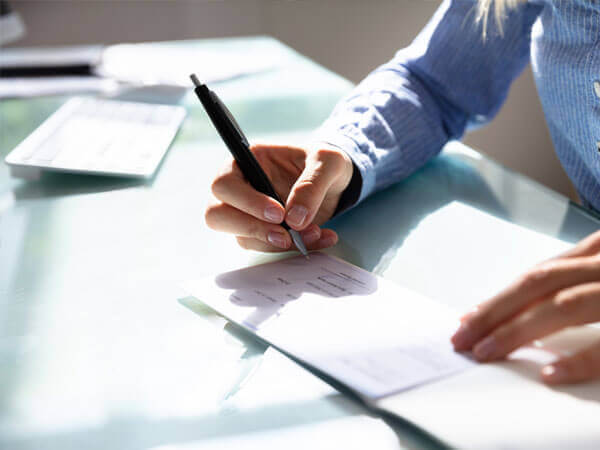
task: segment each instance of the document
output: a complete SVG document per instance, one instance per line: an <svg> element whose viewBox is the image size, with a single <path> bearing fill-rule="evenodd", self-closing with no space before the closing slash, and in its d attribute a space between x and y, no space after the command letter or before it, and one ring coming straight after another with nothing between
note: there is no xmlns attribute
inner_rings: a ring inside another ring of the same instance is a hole
<svg viewBox="0 0 600 450"><path fill-rule="evenodd" d="M542 366L600 340L600 327L575 327L536 342L511 354L507 360L490 364L475 364L463 355L453 352L448 339L457 327L456 317L465 307L502 286L527 267L568 248L569 244L512 224L456 202L443 208L425 219L406 241L387 273L417 288L421 281L426 297L325 254L313 253L309 262L300 257L231 272L209 279L187 283L193 296L287 354L338 380L355 392L374 408L396 415L424 429L453 448L597 448L600 441L600 381L568 386L547 386L539 380L539 372ZM465 277L455 281L456 269L445 278L440 274L457 263ZM430 300L433 294L447 305ZM416 257L426 251L430 259ZM431 284L432 272L438 274Z"/></svg>
<svg viewBox="0 0 600 450"><path fill-rule="evenodd" d="M309 260L301 256L223 274L207 279L191 282L186 285L191 294L229 319L253 332L277 348L336 379L368 401L463 371L473 365L468 358L453 351L449 339L458 324L455 315L443 306L343 261L322 253L312 253Z"/></svg>

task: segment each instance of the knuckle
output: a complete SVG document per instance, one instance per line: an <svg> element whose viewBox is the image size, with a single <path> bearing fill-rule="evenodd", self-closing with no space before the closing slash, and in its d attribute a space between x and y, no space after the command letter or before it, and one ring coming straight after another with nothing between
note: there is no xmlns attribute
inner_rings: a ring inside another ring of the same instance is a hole
<svg viewBox="0 0 600 450"><path fill-rule="evenodd" d="M557 269L556 265L553 263L545 263L535 267L522 276L519 284L522 289L530 289L537 286L542 283L554 273L556 273Z"/></svg>
<svg viewBox="0 0 600 450"><path fill-rule="evenodd" d="M219 175L215 178L211 184L211 190L214 195L219 199L222 195L224 191L226 184L227 186L228 174L224 173Z"/></svg>
<svg viewBox="0 0 600 450"><path fill-rule="evenodd" d="M328 148L320 148L315 151L315 158L318 160L328 164L333 163L335 164L344 160L343 156L339 150Z"/></svg>
<svg viewBox="0 0 600 450"><path fill-rule="evenodd" d="M218 222L217 217L219 216L220 204L212 204L214 205L209 205L206 209L204 217L206 225L213 230L217 230Z"/></svg>
<svg viewBox="0 0 600 450"><path fill-rule="evenodd" d="M535 268L522 275L518 283L521 289L528 289L537 284L539 279L543 276L543 272L541 272L539 268Z"/></svg>
<svg viewBox="0 0 600 450"><path fill-rule="evenodd" d="M525 339L525 334L522 328L518 326L514 325L504 325L499 328L494 334L499 346L503 349L510 350L515 347Z"/></svg>
<svg viewBox="0 0 600 450"><path fill-rule="evenodd" d="M316 174L312 173L305 178L299 181L296 185L294 189L295 193L302 196L311 197L318 192L318 188L315 182Z"/></svg>
<svg viewBox="0 0 600 450"><path fill-rule="evenodd" d="M255 144L250 146L250 151L256 155L260 155L273 149L268 145L262 144Z"/></svg>
<svg viewBox="0 0 600 450"><path fill-rule="evenodd" d="M249 237L250 237L261 240L262 241L266 241L266 234L262 228L259 224L253 222L253 223L249 225L247 232Z"/></svg>
<svg viewBox="0 0 600 450"><path fill-rule="evenodd" d="M281 150L281 147L270 145L255 145L250 149L256 159L263 168L265 168L268 166L268 162L274 158L276 158L277 152Z"/></svg>
<svg viewBox="0 0 600 450"><path fill-rule="evenodd" d="M468 325L472 332L476 334L480 334L486 330L491 328L490 320L487 313L481 313L477 314L468 320Z"/></svg>
<svg viewBox="0 0 600 450"><path fill-rule="evenodd" d="M571 290L559 292L554 298L553 301L555 307L564 315L571 316L577 313L581 308L584 301L584 297L581 293Z"/></svg>
<svg viewBox="0 0 600 450"><path fill-rule="evenodd" d="M590 267L590 269L594 271L595 272L600 272L600 254L596 254L588 258L588 263Z"/></svg>
<svg viewBox="0 0 600 450"><path fill-rule="evenodd" d="M250 149L254 155L255 157L260 158L264 157L268 153L273 151L273 148L268 146L269 145L255 145Z"/></svg>

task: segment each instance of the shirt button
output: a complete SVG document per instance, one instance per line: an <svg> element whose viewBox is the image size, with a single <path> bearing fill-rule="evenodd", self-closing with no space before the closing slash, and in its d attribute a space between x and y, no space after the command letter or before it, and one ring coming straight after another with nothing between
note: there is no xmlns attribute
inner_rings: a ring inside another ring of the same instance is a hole
<svg viewBox="0 0 600 450"><path fill-rule="evenodd" d="M595 81L594 84L594 88L596 95L596 96L600 98L600 81Z"/></svg>

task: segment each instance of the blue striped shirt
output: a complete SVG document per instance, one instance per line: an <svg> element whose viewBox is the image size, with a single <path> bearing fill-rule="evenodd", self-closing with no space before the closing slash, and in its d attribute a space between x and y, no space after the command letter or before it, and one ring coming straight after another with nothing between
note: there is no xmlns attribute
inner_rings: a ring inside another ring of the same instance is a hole
<svg viewBox="0 0 600 450"><path fill-rule="evenodd" d="M362 178L358 201L377 191L408 176L438 153L447 141L461 138L466 131L490 121L502 106L512 82L531 60L536 84L558 157L583 199L600 211L600 2L596 0L549 0L529 1L510 11L499 30L493 17L488 22L487 39L483 38L482 25L475 22L475 0L446 0L410 46L399 51L392 60L375 70L338 104L317 135L319 140L341 147L351 156Z"/></svg>

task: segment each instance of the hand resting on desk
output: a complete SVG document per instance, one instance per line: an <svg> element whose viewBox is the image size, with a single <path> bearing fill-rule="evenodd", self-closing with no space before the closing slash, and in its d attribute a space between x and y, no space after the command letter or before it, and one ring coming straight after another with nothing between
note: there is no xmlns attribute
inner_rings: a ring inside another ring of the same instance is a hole
<svg viewBox="0 0 600 450"><path fill-rule="evenodd" d="M520 346L570 326L581 325L600 321L600 232L596 232L582 241L570 251L537 265L510 286L463 317L461 326L452 339L456 351L472 350L475 357L483 362L501 359ZM568 357L564 357L553 363L542 368L541 375L543 380L550 384L574 383L600 378L600 341Z"/></svg>
<svg viewBox="0 0 600 450"><path fill-rule="evenodd" d="M332 246L337 242L337 235L333 230L320 228L334 213L342 193L352 179L353 167L351 159L341 150L328 146L311 149L286 146L257 145L250 148L281 198L286 200L285 207L270 197L256 191L244 178L237 164L231 159L212 183L212 190L215 200L207 207L205 218L207 225L215 230L234 234L242 248L269 252L289 250L293 244L289 233L280 225L284 220L291 228L301 232L302 239L309 250L316 250Z"/></svg>

